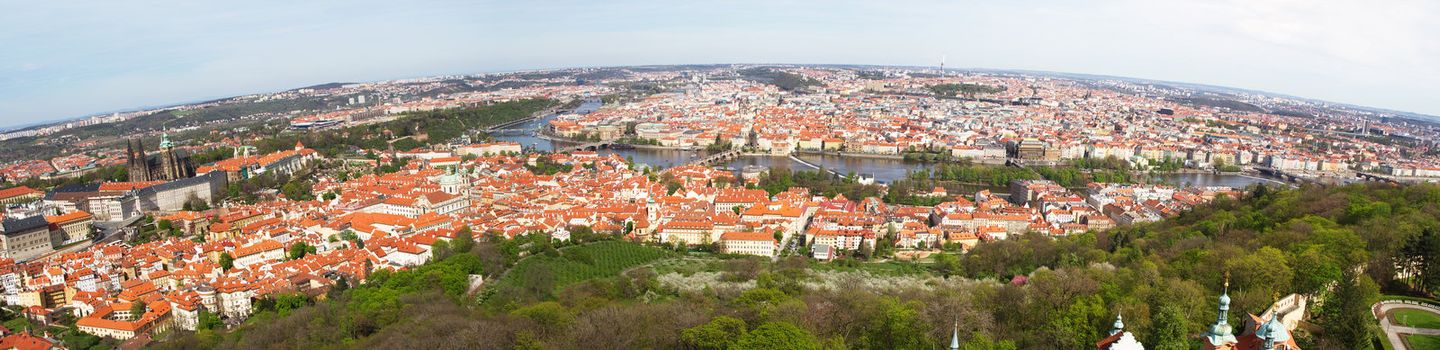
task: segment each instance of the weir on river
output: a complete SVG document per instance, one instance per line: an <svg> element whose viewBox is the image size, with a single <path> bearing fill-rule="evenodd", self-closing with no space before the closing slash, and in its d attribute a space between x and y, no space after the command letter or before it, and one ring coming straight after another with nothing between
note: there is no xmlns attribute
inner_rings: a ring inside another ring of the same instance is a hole
<svg viewBox="0 0 1440 350"><path fill-rule="evenodd" d="M788 157L793 161L811 168L816 169L821 169L821 167L817 165L811 163L792 155ZM832 169L824 169L828 172L836 176L844 176Z"/></svg>

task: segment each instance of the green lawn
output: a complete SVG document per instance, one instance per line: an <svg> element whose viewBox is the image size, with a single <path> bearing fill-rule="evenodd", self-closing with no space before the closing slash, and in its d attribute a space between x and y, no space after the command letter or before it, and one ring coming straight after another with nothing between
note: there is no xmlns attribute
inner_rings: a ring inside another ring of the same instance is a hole
<svg viewBox="0 0 1440 350"><path fill-rule="evenodd" d="M523 278L530 278L539 274L553 277L553 284L556 289L591 279L614 276L626 269L671 256L675 253L656 248L622 241L606 241L579 246L566 247L559 250L560 256L539 255L524 259L504 275L498 284L516 286L524 284Z"/></svg>
<svg viewBox="0 0 1440 350"><path fill-rule="evenodd" d="M1440 315L1427 311L1411 309L1398 309L1393 312L1392 317L1397 324L1410 327L1423 328L1440 329Z"/></svg>
<svg viewBox="0 0 1440 350"><path fill-rule="evenodd" d="M1406 342L1410 347L1410 349L1440 349L1440 336L1422 335L1408 335L1404 337Z"/></svg>

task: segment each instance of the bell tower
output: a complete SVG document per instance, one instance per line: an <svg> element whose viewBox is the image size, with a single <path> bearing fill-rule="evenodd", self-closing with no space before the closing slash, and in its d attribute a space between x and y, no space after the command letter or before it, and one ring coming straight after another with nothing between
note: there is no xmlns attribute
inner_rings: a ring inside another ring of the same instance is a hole
<svg viewBox="0 0 1440 350"><path fill-rule="evenodd" d="M152 175L147 155L143 147L143 143L141 139L127 139L127 166L128 176L130 181L150 181Z"/></svg>

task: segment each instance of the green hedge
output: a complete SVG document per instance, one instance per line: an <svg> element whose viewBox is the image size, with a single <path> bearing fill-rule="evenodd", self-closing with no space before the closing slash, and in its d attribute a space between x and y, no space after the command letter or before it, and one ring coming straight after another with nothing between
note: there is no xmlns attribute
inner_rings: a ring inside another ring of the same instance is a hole
<svg viewBox="0 0 1440 350"><path fill-rule="evenodd" d="M1436 307L1440 309L1440 301L1433 299L1424 298L1407 296L1399 295L1381 295L1381 301L1400 300L1417 302Z"/></svg>

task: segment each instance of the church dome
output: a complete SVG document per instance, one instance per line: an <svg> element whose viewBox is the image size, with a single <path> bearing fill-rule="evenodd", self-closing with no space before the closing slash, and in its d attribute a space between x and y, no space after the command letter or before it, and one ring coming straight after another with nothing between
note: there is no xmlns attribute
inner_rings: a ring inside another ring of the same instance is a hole
<svg viewBox="0 0 1440 350"><path fill-rule="evenodd" d="M460 175L452 172L442 176L439 180L439 182L442 186L447 185L460 185L462 182Z"/></svg>
<svg viewBox="0 0 1440 350"><path fill-rule="evenodd" d="M1217 336L1217 338L1228 336L1231 336L1233 339L1232 327L1228 323L1218 322L1211 326L1209 334Z"/></svg>
<svg viewBox="0 0 1440 350"><path fill-rule="evenodd" d="M1262 339L1267 339L1273 342L1284 342L1290 340L1290 335L1284 324L1279 321L1283 318L1283 314L1274 313L1271 318L1256 330L1255 335Z"/></svg>
<svg viewBox="0 0 1440 350"><path fill-rule="evenodd" d="M440 177L438 181L442 191L446 193L459 195L465 193L468 186L468 184L464 176L456 172L454 168L450 168L448 172Z"/></svg>

